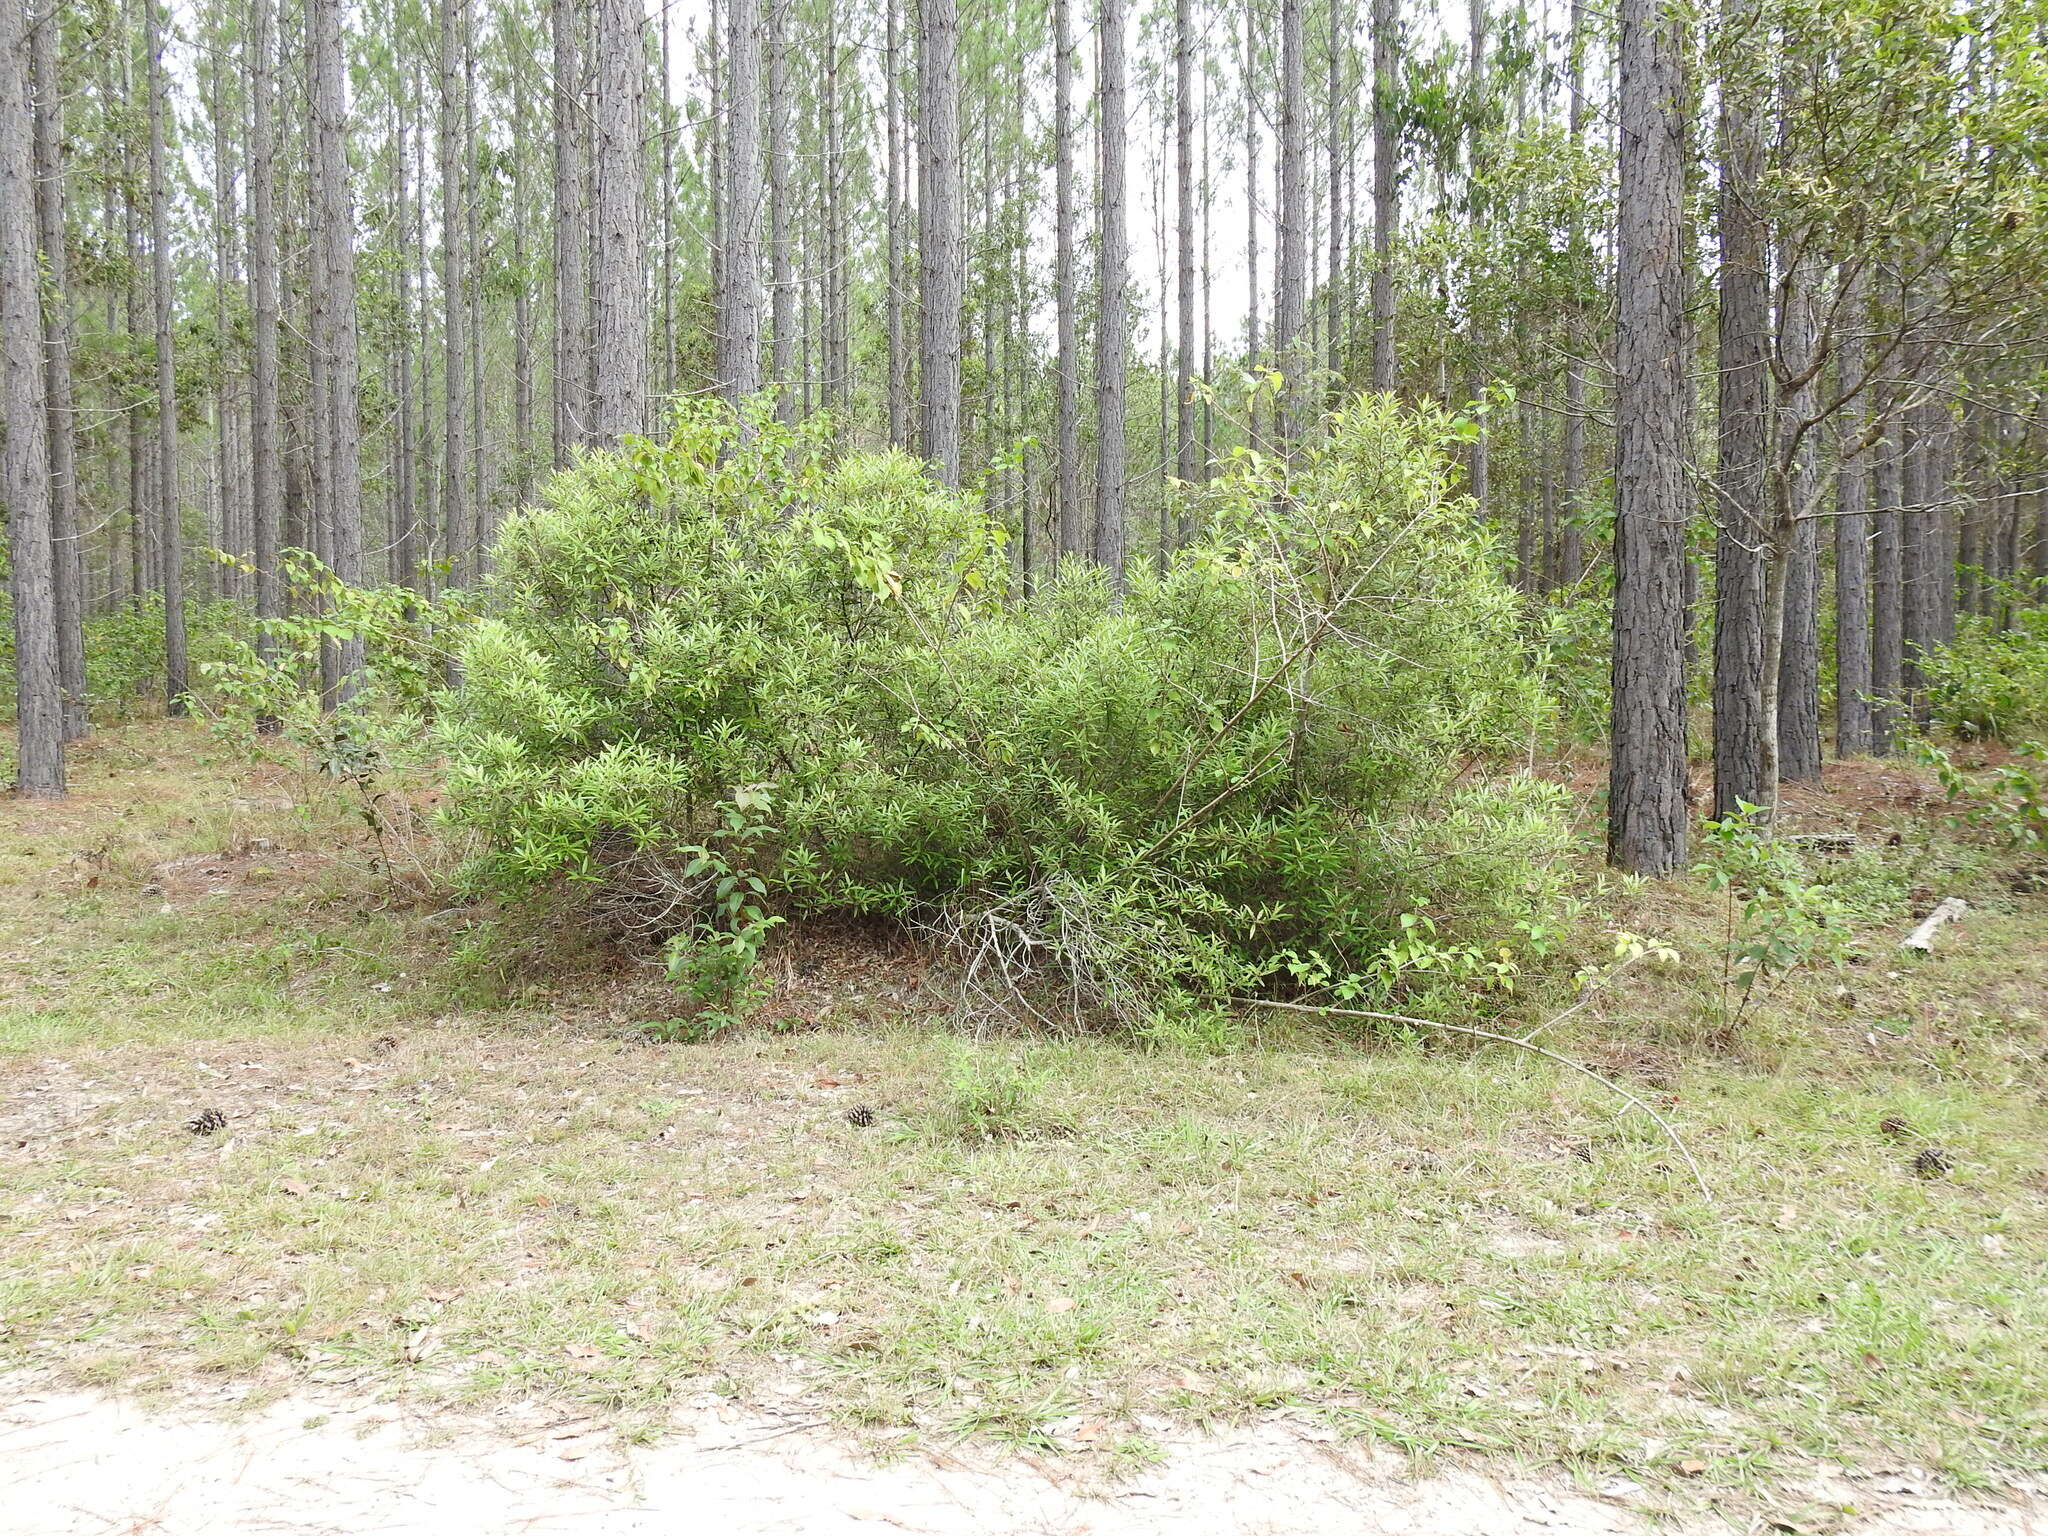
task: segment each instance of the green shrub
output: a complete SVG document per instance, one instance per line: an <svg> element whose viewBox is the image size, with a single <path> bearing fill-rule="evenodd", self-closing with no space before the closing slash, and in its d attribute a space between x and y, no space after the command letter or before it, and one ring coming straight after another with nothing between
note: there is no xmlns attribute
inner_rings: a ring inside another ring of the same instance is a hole
<svg viewBox="0 0 2048 1536"><path fill-rule="evenodd" d="M2048 607L2014 605L2009 628L2000 629L1991 617L1960 615L1955 641L1924 656L1921 666L1928 683L1928 703L1934 722L1965 739L2048 740Z"/></svg>
<svg viewBox="0 0 2048 1536"><path fill-rule="evenodd" d="M1266 983L1290 952L1337 976L1369 973L1424 904L1443 942L1497 944L1555 887L1564 831L1556 792L1482 770L1525 739L1545 708L1492 550L1448 485L1442 420L1369 398L1339 415L1327 443L1294 468L1247 456L1202 496L1211 531L1160 574L1137 569L1120 597L1098 570L1071 568L1030 596L1013 589L998 529L900 453L834 458L818 434L691 404L666 440L581 459L500 532L494 577L461 658L467 682L443 717L452 816L482 835L478 880L515 893L545 886L583 890L594 914L671 944L708 943L726 926L704 852L716 842L720 876L759 879L764 911L881 915L952 948L971 995L1000 1011L1211 1033L1224 999ZM747 838L716 840L742 792L758 797Z"/></svg>

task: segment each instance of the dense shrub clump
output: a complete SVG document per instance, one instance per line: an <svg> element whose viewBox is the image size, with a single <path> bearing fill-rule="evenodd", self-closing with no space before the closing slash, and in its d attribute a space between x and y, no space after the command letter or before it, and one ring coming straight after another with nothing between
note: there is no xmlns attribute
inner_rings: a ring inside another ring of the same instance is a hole
<svg viewBox="0 0 2048 1536"><path fill-rule="evenodd" d="M2048 608L2013 604L2006 624L1987 616L1960 614L1955 641L1922 657L1921 668L1928 682L1928 704L1932 720L1965 739L2048 742Z"/></svg>
<svg viewBox="0 0 2048 1536"><path fill-rule="evenodd" d="M955 948L971 994L1001 1008L1169 1031L1218 1027L1230 995L1284 981L1379 986L1440 969L1509 976L1500 945L1550 892L1563 825L1554 791L1485 767L1526 739L1542 706L1505 587L1465 505L1450 494L1437 422L1369 398L1340 414L1326 442L1294 468L1248 457L1202 494L1206 535L1159 572L1135 568L1121 597L1098 570L1071 569L1027 594L1011 573L1001 535L968 498L941 489L900 453L835 456L815 432L689 406L666 439L582 459L500 533L494 577L445 721L453 817L483 834L481 878L515 892L551 885L668 942L679 976L723 975L773 918L854 912L898 920Z"/></svg>

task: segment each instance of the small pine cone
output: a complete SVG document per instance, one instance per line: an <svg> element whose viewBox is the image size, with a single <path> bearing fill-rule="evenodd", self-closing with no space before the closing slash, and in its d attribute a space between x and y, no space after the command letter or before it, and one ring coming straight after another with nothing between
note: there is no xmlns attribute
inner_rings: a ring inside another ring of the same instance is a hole
<svg viewBox="0 0 2048 1536"><path fill-rule="evenodd" d="M1901 1116L1892 1115L1886 1117L1879 1122L1878 1131L1891 1140L1906 1140L1914 1134L1909 1122Z"/></svg>
<svg viewBox="0 0 2048 1536"><path fill-rule="evenodd" d="M209 1136L222 1129L227 1125L227 1118L218 1108L208 1108L185 1124L185 1130L196 1136Z"/></svg>
<svg viewBox="0 0 2048 1536"><path fill-rule="evenodd" d="M877 1117L873 1108L866 1105L856 1105L845 1112L844 1118L849 1125L858 1128L872 1127L876 1122Z"/></svg>
<svg viewBox="0 0 2048 1536"><path fill-rule="evenodd" d="M1911 1166L1915 1174L1922 1178L1930 1179L1942 1176L1951 1171L1954 1165L1952 1157L1941 1148L1930 1146L1920 1151L1913 1159Z"/></svg>

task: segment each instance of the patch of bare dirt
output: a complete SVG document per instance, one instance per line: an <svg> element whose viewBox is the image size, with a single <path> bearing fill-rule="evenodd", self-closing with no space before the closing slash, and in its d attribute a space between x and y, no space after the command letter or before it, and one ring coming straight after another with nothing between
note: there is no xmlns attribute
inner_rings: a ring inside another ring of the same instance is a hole
<svg viewBox="0 0 2048 1536"><path fill-rule="evenodd" d="M1762 1524L1698 1516L1652 1525L1631 1483L1573 1487L1553 1478L1449 1470L1413 1477L1398 1458L1339 1442L1329 1431L1282 1419L1224 1436L1159 1436L1149 1465L1129 1476L1104 1478L1097 1458L983 1454L907 1442L881 1452L854 1446L815 1421L700 1405L675 1434L650 1445L624 1445L592 1421L526 1409L488 1421L410 1412L387 1404L290 1398L231 1418L201 1408L157 1409L86 1392L40 1391L17 1381L0 1407L0 1518L10 1536L182 1536L290 1533L294 1536L497 1536L510 1531L601 1531L607 1536L710 1531L732 1536L906 1531L931 1536L1033 1536L1037 1533L1209 1536L1345 1531L1387 1536L1633 1536L1650 1531L1769 1529L1855 1536L2036 1536L2048 1528L2038 1503L1964 1505L1931 1493L1927 1474L1907 1467L1853 1479L1836 1469L1816 1473L1805 1501Z"/></svg>

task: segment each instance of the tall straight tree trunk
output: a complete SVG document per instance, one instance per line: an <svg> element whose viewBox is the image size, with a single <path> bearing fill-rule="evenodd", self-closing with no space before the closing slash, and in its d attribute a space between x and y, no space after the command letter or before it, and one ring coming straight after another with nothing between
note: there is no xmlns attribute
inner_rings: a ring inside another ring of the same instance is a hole
<svg viewBox="0 0 2048 1536"><path fill-rule="evenodd" d="M1327 29L1327 232L1327 268L1325 278L1325 369L1334 390L1343 386L1346 351L1345 321L1348 299L1347 286L1343 278L1345 219L1346 94L1344 69L1349 47L1349 12L1344 0L1328 0Z"/></svg>
<svg viewBox="0 0 2048 1536"><path fill-rule="evenodd" d="M1565 413L1560 450L1559 499L1560 505L1555 574L1559 585L1571 587L1581 579L1585 567L1583 527L1579 519L1586 470L1586 349L1592 344L1585 322L1585 308L1575 294L1566 306ZM1568 129L1574 147L1583 144L1587 114L1584 59L1585 43L1583 0L1571 0L1569 51L1570 95ZM1575 219L1570 236L1571 246L1581 265L1590 267L1591 259L1582 219Z"/></svg>
<svg viewBox="0 0 2048 1536"><path fill-rule="evenodd" d="M919 202L921 451L945 485L958 486L961 472L961 329L964 288L963 212L957 0L919 0L919 105L920 197Z"/></svg>
<svg viewBox="0 0 2048 1536"><path fill-rule="evenodd" d="M607 445L646 428L646 368L649 337L643 209L642 90L645 71L645 12L640 0L598 0L595 99L596 264L593 281L595 372L592 418L596 438ZM758 386L758 347L751 377L727 380L734 386ZM758 340L758 302L756 297L754 338ZM748 280L758 283L758 271L749 267ZM754 185L754 211L758 212L758 179Z"/></svg>
<svg viewBox="0 0 2048 1536"><path fill-rule="evenodd" d="M466 341L465 160L462 141L465 61L467 50L468 0L439 0L438 74L439 96L438 149L442 259L442 451L442 518L450 586L466 587L473 572L467 557L473 539L468 474L468 418L465 406L469 348Z"/></svg>
<svg viewBox="0 0 2048 1536"><path fill-rule="evenodd" d="M1610 861L1628 872L1663 877L1684 867L1687 844L1685 690L1685 524L1683 421L1686 367L1682 240L1683 150L1681 24L1661 0L1622 0L1619 29L1616 410L1616 530L1609 842Z"/></svg>
<svg viewBox="0 0 2048 1536"><path fill-rule="evenodd" d="M1195 183L1193 153L1193 0L1174 0L1174 79L1177 269L1176 280L1177 328L1176 365L1176 477L1190 485L1197 476L1197 447L1194 412L1195 318Z"/></svg>
<svg viewBox="0 0 2048 1536"><path fill-rule="evenodd" d="M588 403L584 386L590 372L588 338L588 282L585 259L589 246L586 137L582 89L581 40L585 16L584 0L551 0L550 17L553 67L554 297L552 458L557 468L567 463L570 448L587 440Z"/></svg>
<svg viewBox="0 0 2048 1536"><path fill-rule="evenodd" d="M762 52L760 0L728 0L728 75L724 284L720 294L718 381L720 392L736 406L760 389L760 220L763 188L761 136ZM608 0L614 6L627 1Z"/></svg>
<svg viewBox="0 0 2048 1536"><path fill-rule="evenodd" d="M1126 458L1126 316L1128 251L1125 212L1126 77L1124 0L1099 0L1098 19L1098 323L1096 356L1097 468L1093 553L1096 562L1109 570L1114 588L1121 593L1125 582L1127 534L1125 500Z"/></svg>
<svg viewBox="0 0 2048 1536"><path fill-rule="evenodd" d="M1308 162L1306 119L1303 0L1280 0L1278 195L1279 211L1276 249L1274 354L1284 380L1278 404L1277 436L1289 448L1304 431L1309 393L1305 376L1314 365L1305 333L1308 278L1307 180Z"/></svg>
<svg viewBox="0 0 2048 1536"><path fill-rule="evenodd" d="M794 357L795 300L788 219L789 135L791 130L787 77L788 22L792 0L770 0L767 40L767 154L769 238L771 269L771 348L770 382L775 390L778 415L786 424L795 422L797 401L791 376ZM889 125L889 237L893 245L896 164L893 119ZM888 279L893 290L897 275L892 264ZM895 441L896 425L892 415L891 438ZM893 78L886 89L894 91Z"/></svg>
<svg viewBox="0 0 2048 1536"><path fill-rule="evenodd" d="M511 161L511 206L506 215L511 225L512 267L517 275L513 285L513 368L512 489L514 502L522 506L530 498L535 388L531 338L531 288L527 275L527 171L530 135L526 69L516 67L512 72L514 138L509 150ZM508 49L530 52L530 40L521 23L506 40Z"/></svg>
<svg viewBox="0 0 2048 1536"><path fill-rule="evenodd" d="M1781 391L1777 412L1778 445L1773 475L1773 578L1783 590L1771 594L1766 613L1766 679L1775 678L1776 692L1765 709L1765 719L1776 722L1777 749L1764 774L1765 788L1773 793L1779 780L1805 781L1818 778L1822 768L1819 713L1819 587L1818 524L1814 519L1819 477L1815 406L1820 387L1813 359L1816 343L1812 261L1806 257L1792 262L1780 282L1779 354L1794 376Z"/></svg>
<svg viewBox="0 0 2048 1536"><path fill-rule="evenodd" d="M1373 96L1373 231L1374 265L1370 286L1373 330L1372 388L1384 392L1396 389L1398 371L1392 262L1398 214L1398 141L1395 112L1398 87L1398 17L1396 0L1372 0Z"/></svg>
<svg viewBox="0 0 2048 1536"><path fill-rule="evenodd" d="M1837 757L1861 756L1873 751L1871 597L1870 591L1869 454L1863 445L1869 415L1867 389L1843 407L1838 426L1837 514L1833 521L1836 606L1835 659L1836 663L1835 748ZM1860 387L1866 366L1865 332L1871 320L1861 271L1848 277L1841 308L1849 320L1837 351L1837 390L1844 392Z"/></svg>
<svg viewBox="0 0 2048 1536"><path fill-rule="evenodd" d="M1488 215L1485 193L1479 178L1479 160L1482 146L1481 115L1487 104L1487 18L1484 0L1468 0L1468 119L1466 137L1468 164L1469 217L1476 237L1482 238ZM1489 338L1485 319L1475 296L1468 292L1466 397L1475 405L1483 399ZM1482 415L1468 450L1469 489L1477 516L1484 519L1490 511L1490 431Z"/></svg>
<svg viewBox="0 0 2048 1536"><path fill-rule="evenodd" d="M1261 226L1265 215L1260 203L1259 63L1258 6L1244 6L1244 59L1243 66L1246 200L1246 268L1248 291L1246 318L1246 363L1251 368L1261 367L1262 325L1263 317L1259 277ZM1254 447L1262 444L1259 399L1255 391L1247 402L1247 433Z"/></svg>
<svg viewBox="0 0 2048 1536"><path fill-rule="evenodd" d="M313 345L324 364L329 514L329 568L342 584L359 587L364 581L364 557L354 215L346 159L347 112L341 9L343 0L309 0L315 216L312 285ZM346 702L363 659L363 638L348 635L339 644L340 687L335 702Z"/></svg>
<svg viewBox="0 0 2048 1536"><path fill-rule="evenodd" d="M1055 455L1056 561L1078 558L1089 552L1080 490L1078 305L1079 289L1074 233L1077 216L1074 180L1073 44L1069 0L1054 0L1055 94L1055 299L1056 355Z"/></svg>
<svg viewBox="0 0 2048 1536"><path fill-rule="evenodd" d="M83 626L86 595L82 539L79 526L76 442L71 364L73 329L66 228L63 104L58 64L60 16L49 10L35 28L31 42L34 106L34 155L36 218L45 292L43 316L48 461L50 481L54 613L64 735L68 741L89 735Z"/></svg>
<svg viewBox="0 0 2048 1536"><path fill-rule="evenodd" d="M250 140L248 162L250 218L248 263L251 318L251 533L255 575L258 654L268 663L276 645L265 624L283 617L283 592L278 560L283 521L283 472L280 451L279 247L276 210L276 168L273 115L274 68L272 0L254 0L245 43L250 90ZM275 729L275 720L259 720L259 728Z"/></svg>
<svg viewBox="0 0 2048 1536"><path fill-rule="evenodd" d="M1714 804L1717 817L1733 815L1739 802L1766 805L1774 787L1764 774L1768 717L1764 711L1764 632L1768 534L1764 510L1769 425L1768 264L1764 226L1756 204L1763 146L1754 110L1735 92L1726 92L1721 107L1718 460L1716 475L1716 605L1714 647ZM1723 25L1742 26L1749 0L1732 0Z"/></svg>
<svg viewBox="0 0 2048 1536"><path fill-rule="evenodd" d="M885 298L887 408L890 444L901 447L910 442L908 361L904 330L905 271L904 266L904 178L907 138L903 121L900 0L886 0L884 81L886 130L886 247L887 291Z"/></svg>
<svg viewBox="0 0 2048 1536"><path fill-rule="evenodd" d="M31 87L34 66L23 6L8 0L0 5L0 428L0 497L7 511L15 653L18 758L16 788L26 797L56 797L66 793L63 700L59 667L43 316L40 308Z"/></svg>
<svg viewBox="0 0 2048 1536"><path fill-rule="evenodd" d="M181 512L178 481L179 434L174 347L175 303L171 257L169 170L165 120L168 110L163 60L162 19L155 0L144 0L148 78L150 227L155 337L157 427L154 541L164 609L166 711L175 717L186 713L189 700L187 644L184 608Z"/></svg>

